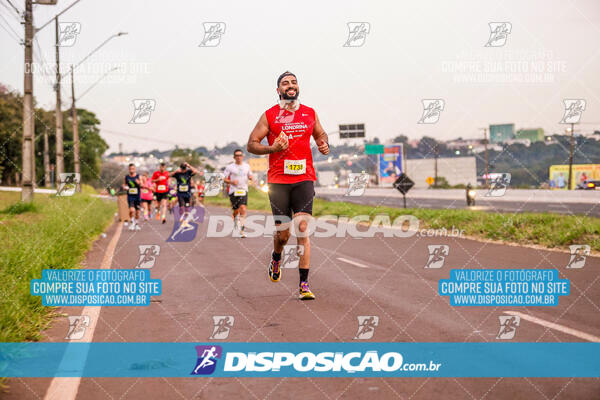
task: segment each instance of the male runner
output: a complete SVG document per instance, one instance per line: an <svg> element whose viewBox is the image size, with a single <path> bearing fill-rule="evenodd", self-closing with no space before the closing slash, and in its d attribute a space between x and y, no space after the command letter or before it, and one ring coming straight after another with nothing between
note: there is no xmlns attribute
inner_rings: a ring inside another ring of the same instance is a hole
<svg viewBox="0 0 600 400"><path fill-rule="evenodd" d="M252 181L253 177L251 173L249 164L243 161L244 155L241 149L234 150L234 162L228 165L224 171L224 182L229 185L228 193L233 213L234 226L239 232L242 238L246 237L244 230L245 226L246 211L248 196L248 180Z"/></svg>
<svg viewBox="0 0 600 400"><path fill-rule="evenodd" d="M185 162L180 165L181 166L170 175L177 180L177 195L180 211L180 222L184 222L184 216L186 216L190 209L191 205L191 199L192 195L191 193L192 177L198 173L196 169L186 162Z"/></svg>
<svg viewBox="0 0 600 400"><path fill-rule="evenodd" d="M277 283L281 277L281 253L290 236L289 221L293 216L300 233L307 233L308 219L312 213L315 175L309 138L314 138L320 152L325 155L329 153L328 137L321 125L315 110L298 102L299 89L297 79L293 73L286 71L277 78L277 92L281 102L264 112L250 135L247 148L250 153L261 155L269 153L269 167L268 174L269 196L277 230L274 236L274 249L268 271L270 279ZM299 267L300 282L299 287L299 299L315 299L309 287L308 278L310 259L310 245L308 235L298 234L297 243L304 246L304 253L300 256ZM261 140L267 136L268 145L260 144Z"/></svg>
<svg viewBox="0 0 600 400"><path fill-rule="evenodd" d="M129 213L131 221L129 226L129 230L139 230L141 229L137 222L140 217L140 189L141 185L140 176L136 172L136 167L132 162L129 166L129 173L125 176L124 183L124 187L127 191L127 197L129 209Z"/></svg>
<svg viewBox="0 0 600 400"><path fill-rule="evenodd" d="M168 185L169 173L166 169L165 163L160 163L159 170L155 171L152 176L152 182L156 184L156 189L155 193L157 201L160 206L160 213L157 213L157 219L161 218L163 225L166 221L167 200L169 189Z"/></svg>

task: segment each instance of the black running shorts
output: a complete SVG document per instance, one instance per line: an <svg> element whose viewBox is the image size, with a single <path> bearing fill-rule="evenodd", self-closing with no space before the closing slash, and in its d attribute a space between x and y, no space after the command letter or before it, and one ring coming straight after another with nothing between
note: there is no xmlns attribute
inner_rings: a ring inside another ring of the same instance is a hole
<svg viewBox="0 0 600 400"><path fill-rule="evenodd" d="M168 192L160 193L156 192L158 193L155 193L156 200L159 202L163 200L163 199L166 200L168 199Z"/></svg>
<svg viewBox="0 0 600 400"><path fill-rule="evenodd" d="M191 205L191 194L187 193L178 193L177 195L179 207L190 207Z"/></svg>
<svg viewBox="0 0 600 400"><path fill-rule="evenodd" d="M288 184L269 183L269 197L273 215L275 218L275 224L285 222L285 218L276 218L284 216L290 219L293 218L293 214L302 212L312 215L313 199L315 194L313 181L303 181L298 183Z"/></svg>
<svg viewBox="0 0 600 400"><path fill-rule="evenodd" d="M128 207L131 208L139 209L141 204L141 202L140 197L136 196L128 196Z"/></svg>
<svg viewBox="0 0 600 400"><path fill-rule="evenodd" d="M242 205L247 205L247 200L248 198L247 194L243 196L235 196L233 193L228 195L231 203L231 206L233 210L237 210Z"/></svg>

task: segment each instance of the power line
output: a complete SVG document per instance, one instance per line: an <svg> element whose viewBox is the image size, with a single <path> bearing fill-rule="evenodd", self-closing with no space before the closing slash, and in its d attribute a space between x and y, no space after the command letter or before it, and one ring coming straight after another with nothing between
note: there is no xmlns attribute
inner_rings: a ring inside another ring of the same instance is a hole
<svg viewBox="0 0 600 400"><path fill-rule="evenodd" d="M50 87L54 87L54 82L53 82L51 74L47 71L46 70L46 66L47 66L51 65L46 60L40 45L36 37L34 37L34 42L37 48L38 52L38 59L41 59L41 72L44 77L46 81L50 86Z"/></svg>
<svg viewBox="0 0 600 400"><path fill-rule="evenodd" d="M149 137L134 135L116 131L109 130L101 128L100 131L105 133L137 139L147 141L172 145L175 146L187 146L193 148L199 147L198 145L189 143L181 142L175 142L164 140L158 139L154 139Z"/></svg>
<svg viewBox="0 0 600 400"><path fill-rule="evenodd" d="M10 0L6 0L19 16L19 18L22 14L22 10L21 12L17 7L14 6Z"/></svg>
<svg viewBox="0 0 600 400"><path fill-rule="evenodd" d="M15 32L10 25L6 22L10 31L2 24L0 24L0 27L14 40L20 45L22 44L22 40ZM2 19L5 21L7 21L3 19L5 18ZM0 16L1 18L1 14Z"/></svg>

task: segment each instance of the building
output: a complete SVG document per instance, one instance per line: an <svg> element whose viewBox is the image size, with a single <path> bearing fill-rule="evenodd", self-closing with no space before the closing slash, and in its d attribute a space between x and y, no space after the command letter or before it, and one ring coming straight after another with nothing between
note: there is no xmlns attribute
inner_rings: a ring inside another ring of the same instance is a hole
<svg viewBox="0 0 600 400"><path fill-rule="evenodd" d="M514 138L514 124L512 123L510 124L506 124L490 125L489 128L490 135L489 137L491 143L502 143L506 141Z"/></svg>
<svg viewBox="0 0 600 400"><path fill-rule="evenodd" d="M519 129L515 135L515 139L526 139L533 143L541 141L544 141L544 132L543 128L533 128L529 129Z"/></svg>

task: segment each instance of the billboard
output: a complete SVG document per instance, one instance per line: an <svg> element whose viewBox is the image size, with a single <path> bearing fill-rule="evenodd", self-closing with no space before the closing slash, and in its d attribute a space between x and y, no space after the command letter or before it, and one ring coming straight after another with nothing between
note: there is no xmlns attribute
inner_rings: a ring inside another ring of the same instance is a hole
<svg viewBox="0 0 600 400"><path fill-rule="evenodd" d="M600 180L600 164L572 164L573 178L571 188L572 190L587 180ZM549 169L549 184L552 189L567 189L569 173L569 165L551 165Z"/></svg>
<svg viewBox="0 0 600 400"><path fill-rule="evenodd" d="M514 135L514 124L499 124L497 125L490 125L489 130L490 134L489 139L491 143L502 143L509 140L513 139Z"/></svg>
<svg viewBox="0 0 600 400"><path fill-rule="evenodd" d="M384 153L378 155L379 159L379 169L378 173L380 186L382 184L391 185L403 171L402 144L397 145L386 145L384 148Z"/></svg>

